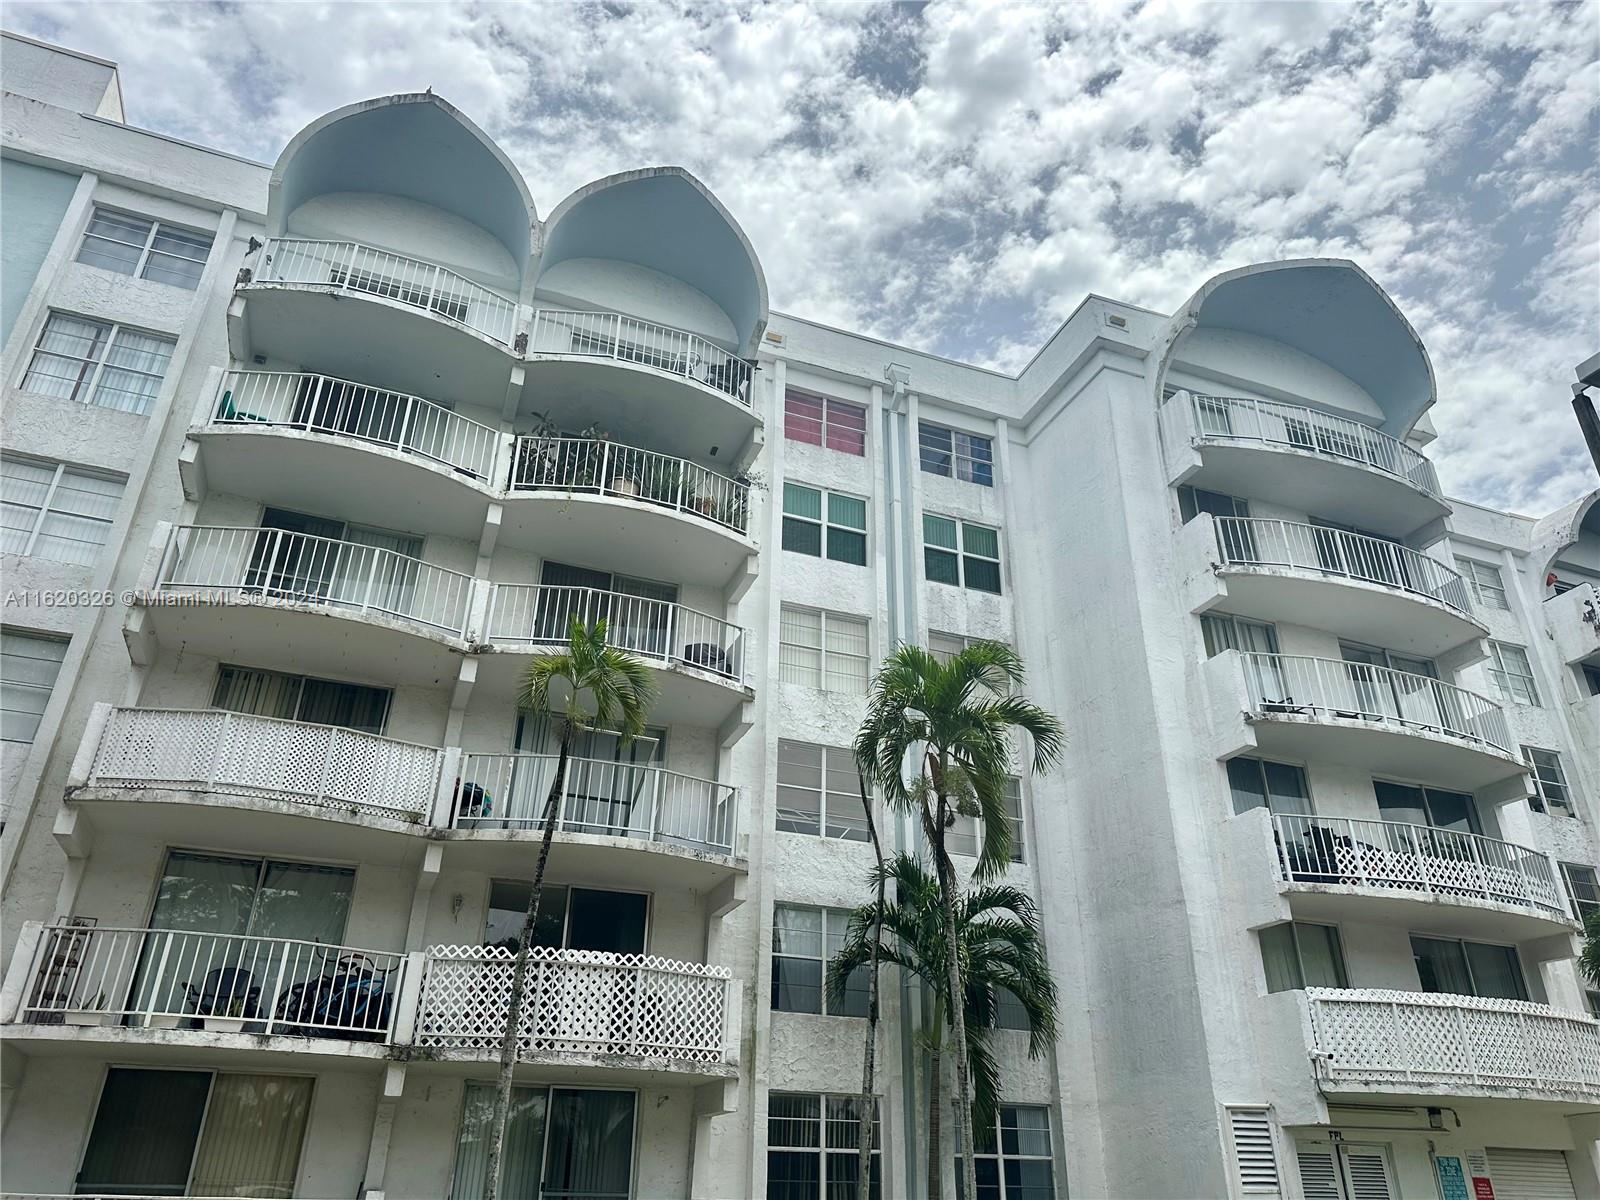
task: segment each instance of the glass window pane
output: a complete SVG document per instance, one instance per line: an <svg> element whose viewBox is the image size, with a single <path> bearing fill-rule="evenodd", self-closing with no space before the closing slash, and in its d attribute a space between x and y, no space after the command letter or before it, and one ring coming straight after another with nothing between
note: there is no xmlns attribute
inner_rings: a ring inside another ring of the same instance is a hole
<svg viewBox="0 0 1600 1200"><path fill-rule="evenodd" d="M994 559L999 559L998 531L992 528L964 523L962 529L963 545L964 551L968 554Z"/></svg>
<svg viewBox="0 0 1600 1200"><path fill-rule="evenodd" d="M1374 789L1381 820L1426 826L1428 824L1427 813L1421 788L1382 781L1374 781Z"/></svg>
<svg viewBox="0 0 1600 1200"><path fill-rule="evenodd" d="M925 561L925 576L929 581L954 585L960 585L958 556L951 552L927 548L924 553Z"/></svg>
<svg viewBox="0 0 1600 1200"><path fill-rule="evenodd" d="M0 633L0 740L24 743L32 742L58 676L68 645L67 640L6 630Z"/></svg>
<svg viewBox="0 0 1600 1200"><path fill-rule="evenodd" d="M1258 934L1268 993L1301 989L1304 985L1294 941L1293 926L1286 922L1262 928Z"/></svg>
<svg viewBox="0 0 1600 1200"><path fill-rule="evenodd" d="M635 1110L635 1095L630 1092L556 1088L551 1092L542 1200L629 1200L631 1195Z"/></svg>
<svg viewBox="0 0 1600 1200"><path fill-rule="evenodd" d="M774 907L773 952L777 954L805 956L821 961L824 951L824 917L822 909L779 904Z"/></svg>
<svg viewBox="0 0 1600 1200"><path fill-rule="evenodd" d="M285 1196L293 1193L314 1085L311 1077L233 1074L219 1074L215 1079L190 1180L190 1194L216 1196Z"/></svg>
<svg viewBox="0 0 1600 1200"><path fill-rule="evenodd" d="M994 594L1000 594L1002 590L1001 575L999 564L990 560L967 557L963 561L966 577L966 585L968 589L979 590Z"/></svg>
<svg viewBox="0 0 1600 1200"><path fill-rule="evenodd" d="M822 536L822 527L818 524L787 517L783 519L782 538L782 549L821 558Z"/></svg>
<svg viewBox="0 0 1600 1200"><path fill-rule="evenodd" d="M821 959L809 959L782 957L774 953L771 962L772 1007L777 1011L822 1014L823 963Z"/></svg>
<svg viewBox="0 0 1600 1200"><path fill-rule="evenodd" d="M866 530L866 501L861 498L830 493L828 499L828 523L858 530Z"/></svg>
<svg viewBox="0 0 1600 1200"><path fill-rule="evenodd" d="M820 521L822 512L822 494L819 490L787 482L784 487L784 495L783 510L785 514Z"/></svg>
<svg viewBox="0 0 1600 1200"><path fill-rule="evenodd" d="M767 1200L820 1200L821 1154L815 1151L801 1151L768 1150L768 1165Z"/></svg>
<svg viewBox="0 0 1600 1200"><path fill-rule="evenodd" d="M831 399L826 404L826 427L825 440L828 448L859 456L865 454L866 409L845 402Z"/></svg>
<svg viewBox="0 0 1600 1200"><path fill-rule="evenodd" d="M954 520L929 514L923 514L923 532L925 546L954 550L958 548L957 537L957 524Z"/></svg>
<svg viewBox="0 0 1600 1200"><path fill-rule="evenodd" d="M823 399L790 390L786 392L784 433L787 439L819 446L823 444Z"/></svg>
<svg viewBox="0 0 1600 1200"><path fill-rule="evenodd" d="M1413 935L1410 940L1422 990L1432 993L1471 995L1473 990L1461 942L1421 937Z"/></svg>
<svg viewBox="0 0 1600 1200"><path fill-rule="evenodd" d="M1298 766L1265 761L1263 765L1270 806L1272 812L1299 815L1311 815L1311 806L1304 771Z"/></svg>
<svg viewBox="0 0 1600 1200"><path fill-rule="evenodd" d="M541 1177L547 1090L543 1087L516 1087L512 1089L503 1154L505 1195L513 1197L536 1196ZM467 1082L450 1200L479 1200L484 1193L495 1096L494 1084Z"/></svg>
<svg viewBox="0 0 1600 1200"><path fill-rule="evenodd" d="M768 1113L768 1142L771 1146L815 1148L820 1146L821 1113L821 1097L814 1094L798 1094L774 1092L769 1094Z"/></svg>
<svg viewBox="0 0 1600 1200"><path fill-rule="evenodd" d="M183 1195L188 1182L191 1163L212 1081L211 1072L150 1070L114 1067L108 1071L77 1183L80 1191Z"/></svg>
<svg viewBox="0 0 1600 1200"><path fill-rule="evenodd" d="M829 528L827 532L828 559L855 565L866 565L866 534L833 528Z"/></svg>
<svg viewBox="0 0 1600 1200"><path fill-rule="evenodd" d="M1302 975L1305 986L1339 988L1347 987L1341 948L1335 927L1297 922L1293 927L1298 946Z"/></svg>
<svg viewBox="0 0 1600 1200"><path fill-rule="evenodd" d="M1529 999L1515 947L1466 942L1464 948L1474 986L1474 994L1484 997L1519 1000Z"/></svg>
<svg viewBox="0 0 1600 1200"><path fill-rule="evenodd" d="M952 474L953 443L950 430L935 426L919 423L919 453L921 470L946 477Z"/></svg>

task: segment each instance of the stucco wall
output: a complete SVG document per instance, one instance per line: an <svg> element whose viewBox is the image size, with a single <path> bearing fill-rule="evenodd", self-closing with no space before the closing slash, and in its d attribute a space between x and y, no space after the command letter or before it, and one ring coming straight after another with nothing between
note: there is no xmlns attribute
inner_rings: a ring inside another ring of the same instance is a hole
<svg viewBox="0 0 1600 1200"><path fill-rule="evenodd" d="M6 235L0 251L0 344L10 337L12 327L49 248L77 184L77 175L7 158L0 167L0 206L6 211ZM14 65L8 57L8 87Z"/></svg>

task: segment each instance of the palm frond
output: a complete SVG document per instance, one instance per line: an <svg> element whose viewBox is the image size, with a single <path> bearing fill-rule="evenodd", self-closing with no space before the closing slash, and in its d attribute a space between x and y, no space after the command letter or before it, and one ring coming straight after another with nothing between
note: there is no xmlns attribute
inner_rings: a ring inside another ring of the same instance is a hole
<svg viewBox="0 0 1600 1200"><path fill-rule="evenodd" d="M640 659L607 644L607 623L602 619L588 626L574 616L570 624L567 645L562 652L537 656L526 670L517 701L523 709L538 712L552 712L551 697L556 685L565 685L568 695L559 716L574 728L600 728L615 731L625 745L643 732L656 694L650 670ZM588 697L593 710L582 709L583 698Z"/></svg>

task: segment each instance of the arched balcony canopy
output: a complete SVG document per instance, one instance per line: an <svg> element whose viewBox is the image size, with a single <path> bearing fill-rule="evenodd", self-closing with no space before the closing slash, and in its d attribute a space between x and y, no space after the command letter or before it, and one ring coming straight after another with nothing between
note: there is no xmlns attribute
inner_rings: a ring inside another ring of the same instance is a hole
<svg viewBox="0 0 1600 1200"><path fill-rule="evenodd" d="M346 106L318 118L296 135L276 161L269 187L269 230L277 236L286 232L288 217L308 201L332 193L374 193L405 198L452 214L487 232L506 249L521 274L528 268L536 212L523 178L499 148L463 114L438 96L414 93L390 96Z"/></svg>
<svg viewBox="0 0 1600 1200"><path fill-rule="evenodd" d="M1402 439L1434 402L1436 390L1432 365L1418 335L1384 290L1355 263L1340 259L1304 259L1251 265L1218 275L1204 284L1175 316L1167 355L1181 357L1182 340L1196 331L1241 334L1278 344L1323 364L1361 389L1381 411L1383 432Z"/></svg>
<svg viewBox="0 0 1600 1200"><path fill-rule="evenodd" d="M738 345L731 348L750 354L761 335L767 319L767 288L762 268L744 231L708 189L683 168L667 166L625 172L587 184L561 202L549 218L539 272L542 283L559 264L579 259L610 260L667 276L703 294L728 318Z"/></svg>
<svg viewBox="0 0 1600 1200"><path fill-rule="evenodd" d="M1541 565L1540 579L1554 568L1556 560L1575 545L1586 535L1600 540L1600 488L1590 492L1537 522L1531 530L1529 544L1531 561Z"/></svg>

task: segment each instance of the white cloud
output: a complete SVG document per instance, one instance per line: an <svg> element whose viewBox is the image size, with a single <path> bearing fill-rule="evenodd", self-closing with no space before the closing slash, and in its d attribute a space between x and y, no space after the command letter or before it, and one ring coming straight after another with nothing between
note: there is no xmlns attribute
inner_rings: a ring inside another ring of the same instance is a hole
<svg viewBox="0 0 1600 1200"><path fill-rule="evenodd" d="M918 12L860 5L712 7L443 4L9 4L10 25L120 61L132 120L268 161L312 117L351 100L433 86L495 136L525 172L542 213L584 180L646 163L681 162L708 182L753 236L778 307L995 366L1019 367L1089 289L1160 309L1177 305L1213 272L1264 258L1319 254L1355 257L1390 291L1428 342L1440 380L1437 458L1448 486L1474 500L1539 512L1592 485L1566 401L1572 364L1594 352L1600 321L1600 176L1593 151L1600 108L1596 5L1196 3L1186 0L1057 4L933 4Z"/></svg>

